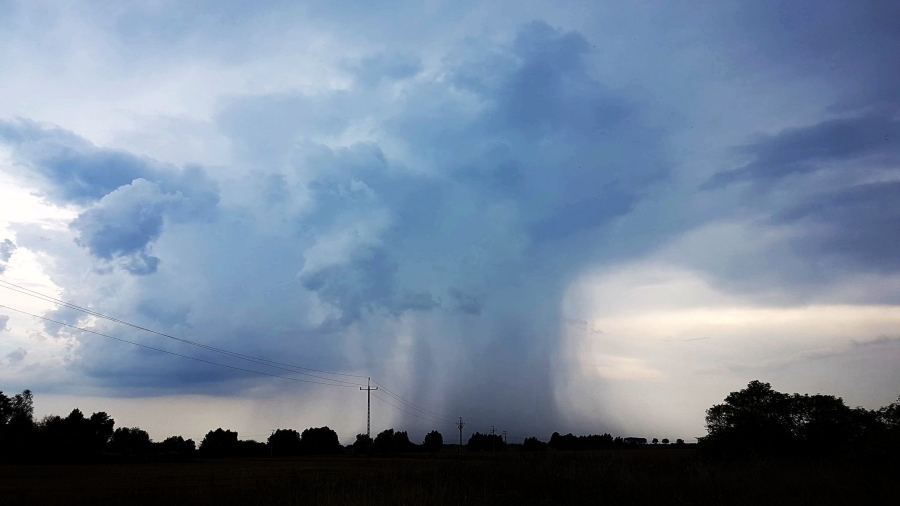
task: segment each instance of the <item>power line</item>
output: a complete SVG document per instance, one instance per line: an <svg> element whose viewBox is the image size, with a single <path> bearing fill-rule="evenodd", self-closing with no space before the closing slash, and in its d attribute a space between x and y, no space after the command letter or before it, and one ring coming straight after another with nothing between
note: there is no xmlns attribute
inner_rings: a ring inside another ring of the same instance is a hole
<svg viewBox="0 0 900 506"><path fill-rule="evenodd" d="M196 347L260 365L323 380L329 383L298 379L232 366L188 356L106 335L98 332L68 324L5 306L1 306L21 313L86 332L92 333L131 344L198 361L263 375L317 384L325 384L335 386L360 387L360 384L333 378L329 378L307 373L301 371L311 371L325 374L357 378L367 378L364 376L334 372L299 366L248 355L177 337L94 311L4 280L0 279L0 287L25 295L56 304L94 316ZM421 414L410 412L379 397L382 401L403 412L425 420L441 423L456 423L450 421L450 417L428 410L403 398L377 381L373 380L386 394Z"/></svg>
<svg viewBox="0 0 900 506"><path fill-rule="evenodd" d="M451 423L452 417L447 417L438 413L427 410L411 402L404 399L390 390L382 384L374 380L372 381L381 387L383 391L392 397L414 409L415 409L428 416L435 418L443 419L449 423Z"/></svg>
<svg viewBox="0 0 900 506"><path fill-rule="evenodd" d="M382 398L376 394L372 394L372 396L393 407L398 410L410 415L433 423L446 424L450 424L452 423L441 420L437 420L429 418L424 417L412 412L407 411L398 406L397 406Z"/></svg>
<svg viewBox="0 0 900 506"><path fill-rule="evenodd" d="M19 293L62 305L69 308L84 312L91 315L154 334L204 349L273 368L326 380L344 383L355 386L361 386L358 384L337 379L327 378L293 370L297 369L347 377L365 378L365 376L354 375L321 370L288 364L234 352L156 331L79 306L0 279L0 287Z"/></svg>
<svg viewBox="0 0 900 506"><path fill-rule="evenodd" d="M5 308L23 314L61 325L85 332L156 351L196 361L228 368L246 372L300 382L333 386L348 388L355 388L357 385L347 385L335 383L329 383L290 377L252 370L211 361L174 352L130 341L105 334L88 329L76 326L13 308L8 306L0 305L0 308Z"/></svg>
<svg viewBox="0 0 900 506"><path fill-rule="evenodd" d="M147 328L94 311L14 284L4 280L0 280L0 287L47 301L57 303L69 308L84 312L91 315L138 329L201 348L275 368L328 380L342 382L344 381L328 378L324 378L309 374L282 368L270 364L275 364L296 369L307 370L326 374L362 378L366 376L355 375L321 370L277 362L263 358L251 356L173 336ZM349 382L344 382L350 384L359 385ZM10 285L14 288L3 285Z"/></svg>

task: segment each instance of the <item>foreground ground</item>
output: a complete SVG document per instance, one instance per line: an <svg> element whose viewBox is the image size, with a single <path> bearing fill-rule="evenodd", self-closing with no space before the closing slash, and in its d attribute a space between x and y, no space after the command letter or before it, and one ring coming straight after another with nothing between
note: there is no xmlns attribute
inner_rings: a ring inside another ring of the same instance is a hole
<svg viewBox="0 0 900 506"><path fill-rule="evenodd" d="M350 457L206 461L178 464L71 465L0 466L0 487L3 505L62 504L168 505L292 504L453 505L471 504L514 505L537 504L792 504L900 504L895 470L847 464L746 462L737 464L702 462L690 451L649 450L620 452L475 455L417 455L400 458L366 458Z"/></svg>

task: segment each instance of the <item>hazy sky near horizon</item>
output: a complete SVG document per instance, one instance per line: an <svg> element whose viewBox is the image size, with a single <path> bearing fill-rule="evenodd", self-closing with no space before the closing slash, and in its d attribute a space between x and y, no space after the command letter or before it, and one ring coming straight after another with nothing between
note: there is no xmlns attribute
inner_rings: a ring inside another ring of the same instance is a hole
<svg viewBox="0 0 900 506"><path fill-rule="evenodd" d="M0 278L141 326L229 350L321 370L373 377L400 396L445 418L464 416L467 432L495 426L512 434L548 436L552 430L691 439L703 434L704 409L757 378L782 391L836 394L853 406L879 407L900 396L900 30L900 5L892 1L624 2L332 2L0 1ZM106 410L122 425L141 425L156 439L177 433L196 436L220 426L256 436L276 428L330 425L347 441L365 429L365 395L353 389L299 383L216 367L91 335L0 308L0 390L34 390L38 414ZM177 353L275 374L285 372L234 360L0 288L0 304ZM421 420L373 399L373 430L408 429L414 439L437 427L450 439L456 428Z"/></svg>

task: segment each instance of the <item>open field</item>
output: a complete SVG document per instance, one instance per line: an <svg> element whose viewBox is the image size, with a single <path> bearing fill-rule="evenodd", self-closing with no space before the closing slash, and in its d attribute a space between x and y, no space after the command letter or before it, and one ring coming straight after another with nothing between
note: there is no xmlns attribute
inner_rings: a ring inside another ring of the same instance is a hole
<svg viewBox="0 0 900 506"><path fill-rule="evenodd" d="M60 465L0 466L0 483L4 504L119 504L123 505L224 504L371 504L376 505L457 504L748 504L851 504L900 503L895 470L842 464L749 462L725 464L699 460L692 451L650 450L625 452L465 454L418 455L395 458L346 457L202 461L182 464Z"/></svg>

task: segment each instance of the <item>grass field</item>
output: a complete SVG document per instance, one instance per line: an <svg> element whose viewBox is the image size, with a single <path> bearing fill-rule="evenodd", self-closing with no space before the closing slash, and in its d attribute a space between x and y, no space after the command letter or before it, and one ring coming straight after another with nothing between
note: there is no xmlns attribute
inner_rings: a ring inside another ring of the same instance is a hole
<svg viewBox="0 0 900 506"><path fill-rule="evenodd" d="M712 505L803 504L900 504L900 494L896 485L896 470L840 464L767 462L717 463L699 460L692 451L649 450L624 452L464 454L462 458L450 453L390 458L347 457L202 461L178 464L56 465L0 466L1 503L8 505L54 504L174 505L179 504L207 505L256 504L301 505L306 504L439 505L487 504L496 505L559 504L708 504Z"/></svg>

